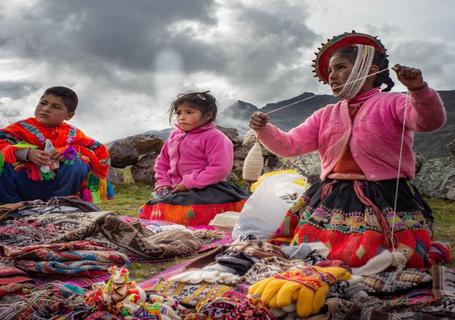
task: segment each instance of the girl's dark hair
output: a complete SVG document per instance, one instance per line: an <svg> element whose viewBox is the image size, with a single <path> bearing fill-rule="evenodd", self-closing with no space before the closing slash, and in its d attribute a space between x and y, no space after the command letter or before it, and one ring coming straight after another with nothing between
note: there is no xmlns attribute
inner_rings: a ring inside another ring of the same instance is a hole
<svg viewBox="0 0 455 320"><path fill-rule="evenodd" d="M183 104L187 104L191 107L197 109L201 112L202 116L207 116L205 115L211 114L209 121L210 123L216 119L217 111L216 99L209 93L211 91L204 91L202 92L192 92L180 94L177 97L171 104L169 111L169 122L171 123L176 110L179 106Z"/></svg>
<svg viewBox="0 0 455 320"><path fill-rule="evenodd" d="M383 83L387 86L380 91L386 92L391 90L394 85L394 83L390 76L389 70L385 71L375 75L375 79L373 85L375 88L379 88ZM350 46L339 49L332 55L339 55L348 59L354 64L357 54L357 46ZM389 62L386 54L378 52L375 48L375 52L372 64L378 66L379 70L387 69L389 66Z"/></svg>
<svg viewBox="0 0 455 320"><path fill-rule="evenodd" d="M66 107L68 112L73 112L76 110L78 103L78 98L76 93L72 90L66 87L60 86L54 86L56 87L51 87L45 90L44 94L43 92L43 97L46 95L52 94L52 95L60 97L63 101Z"/></svg>

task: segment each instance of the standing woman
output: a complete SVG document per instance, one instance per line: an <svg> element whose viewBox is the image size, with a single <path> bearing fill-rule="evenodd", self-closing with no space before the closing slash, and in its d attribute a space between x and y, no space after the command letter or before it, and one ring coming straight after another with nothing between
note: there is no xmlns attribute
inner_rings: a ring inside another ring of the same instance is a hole
<svg viewBox="0 0 455 320"><path fill-rule="evenodd" d="M386 249L391 251L398 250L405 255L408 267L427 267L439 259L429 251L432 246L431 225L433 221L431 210L410 182L415 176L415 162L413 150L413 132L429 132L442 127L446 119L444 107L438 94L423 79L422 72L418 69L397 65L393 67L398 79L408 90L407 94L388 92L394 84L389 75L386 49L378 39L366 34L352 32L342 34L333 38L320 49L314 62L314 72L319 79L330 86L333 94L341 100L318 110L301 124L285 133L269 122L266 114L258 112L251 117L250 127L256 131L260 140L267 149L280 156L292 157L318 150L320 154L322 171L320 183L312 186L303 196L303 205L298 214L299 221L294 234L294 243L323 242L330 248L329 258L342 260L352 267L359 267Z"/></svg>

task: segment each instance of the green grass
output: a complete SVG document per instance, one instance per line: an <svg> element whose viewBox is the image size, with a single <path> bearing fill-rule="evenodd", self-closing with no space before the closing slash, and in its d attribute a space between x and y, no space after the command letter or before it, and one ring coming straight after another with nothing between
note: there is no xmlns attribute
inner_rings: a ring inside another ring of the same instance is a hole
<svg viewBox="0 0 455 320"><path fill-rule="evenodd" d="M154 189L150 186L144 185L139 185L127 184L122 186L116 186L115 189L116 194L114 200L104 202L97 205L102 209L108 211L112 211L118 214L122 215L137 216L138 212L140 206L150 199L151 193Z"/></svg>
<svg viewBox="0 0 455 320"><path fill-rule="evenodd" d="M435 218L434 231L434 235L435 239L440 240L448 241L452 249L452 257L455 250L455 202L433 198L429 199L426 199L433 211L433 214ZM455 267L455 260L453 257L448 266Z"/></svg>
<svg viewBox="0 0 455 320"><path fill-rule="evenodd" d="M114 200L99 204L100 209L112 211L121 215L137 216L139 208L144 203L150 198L150 194L153 190L152 186L140 185L136 185L129 183L120 187L116 187L116 196ZM455 251L455 202L452 202L439 199L426 199L432 208L435 219L434 230L435 239L448 241ZM140 281L149 278L155 274L171 266L184 260L184 258L170 261L166 263L155 264L143 263L134 263L129 267L131 278L136 281ZM455 258L447 265L455 268Z"/></svg>

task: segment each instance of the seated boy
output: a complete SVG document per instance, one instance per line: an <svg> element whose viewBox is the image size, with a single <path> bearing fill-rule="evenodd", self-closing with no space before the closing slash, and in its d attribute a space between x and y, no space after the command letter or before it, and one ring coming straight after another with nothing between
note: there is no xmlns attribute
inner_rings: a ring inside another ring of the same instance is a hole
<svg viewBox="0 0 455 320"><path fill-rule="evenodd" d="M33 117L12 124L5 128L0 130L0 203L12 203L27 200L41 199L45 201L56 196L81 195L81 199L96 203L111 196L113 189L106 181L109 163L109 157L106 147L88 136L78 129L66 123L74 116L78 101L76 93L69 88L58 86L49 88L45 91L36 108Z"/></svg>

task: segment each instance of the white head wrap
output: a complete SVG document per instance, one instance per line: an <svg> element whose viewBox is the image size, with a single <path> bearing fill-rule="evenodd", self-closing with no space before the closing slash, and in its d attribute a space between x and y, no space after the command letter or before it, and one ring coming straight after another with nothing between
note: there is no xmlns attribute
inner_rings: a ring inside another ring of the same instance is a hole
<svg viewBox="0 0 455 320"><path fill-rule="evenodd" d="M373 61L375 51L374 47L366 45L357 44L357 54L355 62L351 72L345 84L342 89L336 96L343 99L351 99L355 97L359 93L365 82L369 73L369 71Z"/></svg>

